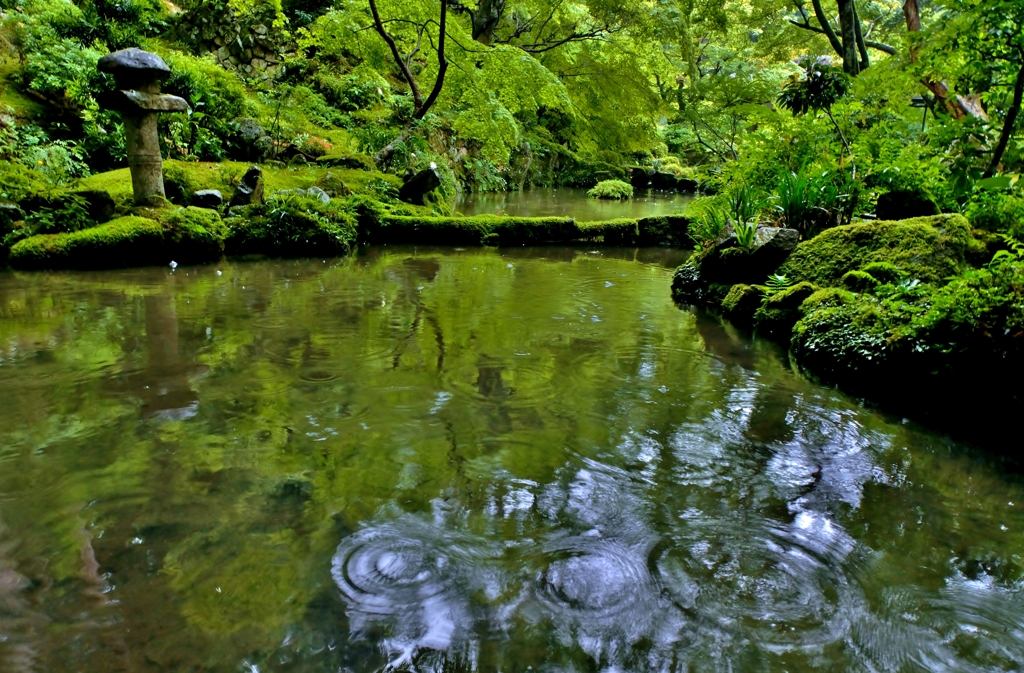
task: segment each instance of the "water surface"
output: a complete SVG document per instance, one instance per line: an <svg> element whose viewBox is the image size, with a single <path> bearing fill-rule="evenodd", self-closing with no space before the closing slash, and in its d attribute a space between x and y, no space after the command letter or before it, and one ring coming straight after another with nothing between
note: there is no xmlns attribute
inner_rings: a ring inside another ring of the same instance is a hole
<svg viewBox="0 0 1024 673"><path fill-rule="evenodd" d="M605 249L429 250L373 248L356 258L71 274L6 274L0 282L0 671L112 671L313 672L400 670L441 671L1018 671L1024 658L1024 598L1021 594L1024 488L1005 468L947 439L869 410L795 375L776 346L751 341L709 316L677 309L669 300L670 273L680 253Z"/></svg>
<svg viewBox="0 0 1024 673"><path fill-rule="evenodd" d="M621 201L588 198L586 189L564 188L538 188L519 191L464 194L456 204L456 211L465 215L493 214L520 217L546 217L551 216L572 217L579 221L598 221L622 218L638 219L648 217L682 214L687 204L693 200L693 196L652 190L638 192L633 199Z"/></svg>

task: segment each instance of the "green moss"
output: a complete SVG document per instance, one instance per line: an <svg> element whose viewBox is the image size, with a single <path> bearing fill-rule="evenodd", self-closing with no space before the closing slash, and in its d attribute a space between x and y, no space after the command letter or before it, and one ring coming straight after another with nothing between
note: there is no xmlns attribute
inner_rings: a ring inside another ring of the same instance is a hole
<svg viewBox="0 0 1024 673"><path fill-rule="evenodd" d="M217 258L224 251L224 242L229 232L216 210L193 207L187 207L171 211L162 218L165 229L165 238L170 245L181 248L190 247L184 260L197 259L204 260Z"/></svg>
<svg viewBox="0 0 1024 673"><path fill-rule="evenodd" d="M24 269L49 268L98 268L122 266L129 260L134 264L143 265L151 262L156 256L164 241L164 230L162 225L154 220L128 215L103 225L70 233L34 236L21 241L10 250L10 262L13 267Z"/></svg>
<svg viewBox="0 0 1024 673"><path fill-rule="evenodd" d="M738 284L732 286L721 302L721 308L726 317L741 326L748 327L752 325L755 313L762 302L765 289L745 284Z"/></svg>
<svg viewBox="0 0 1024 673"><path fill-rule="evenodd" d="M624 200L633 198L634 189L631 184L618 180L606 180L599 183L587 192L590 198L613 200Z"/></svg>
<svg viewBox="0 0 1024 673"><path fill-rule="evenodd" d="M196 208L188 208L168 212L163 222L135 215L120 217L102 225L69 233L33 236L17 243L10 251L10 264L16 268L27 269L51 268L56 269L114 268L128 266L160 265L175 261L182 263L197 263L218 258L223 248L224 228L215 212Z"/></svg>
<svg viewBox="0 0 1024 673"><path fill-rule="evenodd" d="M573 219L553 217L545 218L516 218L493 215L482 215L473 217L386 217L376 231L372 232L370 238L376 242L399 243L427 243L439 245L479 245L487 235L496 234L501 245L535 243L564 242L586 238Z"/></svg>
<svg viewBox="0 0 1024 673"><path fill-rule="evenodd" d="M321 166L326 167L334 167L370 171L374 170L375 166L372 158L365 154L348 152L331 152L317 159L317 163Z"/></svg>
<svg viewBox="0 0 1024 673"><path fill-rule="evenodd" d="M841 280L842 286L854 292L871 292L879 285L879 281L873 276L865 271L856 270L845 273Z"/></svg>
<svg viewBox="0 0 1024 673"><path fill-rule="evenodd" d="M347 253L356 242L357 230L357 216L349 204L336 200L326 205L317 199L300 196L269 198L265 203L242 208L241 215L227 219L229 232L226 242L227 254L259 254L278 257L335 256Z"/></svg>
<svg viewBox="0 0 1024 673"><path fill-rule="evenodd" d="M663 246L683 248L693 246L693 241L689 234L691 219L680 215L665 216L644 218L638 221L638 230L639 236L637 244L641 246Z"/></svg>
<svg viewBox="0 0 1024 673"><path fill-rule="evenodd" d="M802 281L769 296L757 307L753 318L759 333L768 335L788 341L791 335L793 327L801 317L801 307L809 298L819 291L819 287L806 281Z"/></svg>
<svg viewBox="0 0 1024 673"><path fill-rule="evenodd" d="M599 240L607 245L634 245L638 238L638 220L622 218L613 220L578 223L578 229L583 237L595 241Z"/></svg>
<svg viewBox="0 0 1024 673"><path fill-rule="evenodd" d="M923 282L937 282L958 272L964 264L964 257L970 237L970 228L965 218L959 215L941 215L902 221L855 224L829 229L813 239L801 243L778 271L794 279L810 281L823 286L836 286L846 273L873 263L884 262Z"/></svg>

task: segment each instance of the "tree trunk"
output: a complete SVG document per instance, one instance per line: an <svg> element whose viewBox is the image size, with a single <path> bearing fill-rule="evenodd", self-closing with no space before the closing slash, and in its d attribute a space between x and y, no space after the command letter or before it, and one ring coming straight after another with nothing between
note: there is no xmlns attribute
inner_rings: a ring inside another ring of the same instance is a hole
<svg viewBox="0 0 1024 673"><path fill-rule="evenodd" d="M472 38L485 46L491 46L494 36L505 10L505 0L480 0L476 11L471 13L472 23Z"/></svg>
<svg viewBox="0 0 1024 673"><path fill-rule="evenodd" d="M857 31L857 15L854 0L838 0L841 43L841 54L843 61L843 68L846 73L852 76L857 76L860 71L860 59L858 51Z"/></svg>
<svg viewBox="0 0 1024 673"><path fill-rule="evenodd" d="M989 119L980 101L980 96L974 95L961 96L957 95L950 96L949 88L945 83L929 78L925 78L920 81L955 119L961 119L969 116L985 120ZM905 0L902 5L908 32L920 32L922 28L918 0ZM910 54L912 63L918 60L918 50L912 48Z"/></svg>
<svg viewBox="0 0 1024 673"><path fill-rule="evenodd" d="M992 177L998 169L1015 127L1024 97L1024 64L1019 71L1015 82L1013 98L1011 106L1007 113L999 140L988 168L984 174L985 178Z"/></svg>
<svg viewBox="0 0 1024 673"><path fill-rule="evenodd" d="M406 62L401 56L396 43L392 36L388 34L378 12L375 0L368 0L377 31L389 46L393 57L412 91L414 102L414 120L422 120L436 102L443 87L448 67L446 55L446 39L448 0L441 0L438 45L437 49L439 68L434 86L426 100L422 99L418 85ZM380 164L388 161L394 153L398 145L407 139L412 129L412 124L408 124L393 141L376 153L375 160Z"/></svg>

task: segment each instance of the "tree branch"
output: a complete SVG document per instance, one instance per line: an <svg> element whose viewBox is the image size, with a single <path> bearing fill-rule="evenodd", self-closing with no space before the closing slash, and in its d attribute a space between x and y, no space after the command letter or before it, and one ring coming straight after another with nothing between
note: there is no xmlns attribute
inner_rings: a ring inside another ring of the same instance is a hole
<svg viewBox="0 0 1024 673"><path fill-rule="evenodd" d="M863 40L864 46L891 55L896 55L896 49L890 45L870 40ZM799 28L820 34L826 34L824 30L808 23L801 23L790 19L791 24Z"/></svg>
<svg viewBox="0 0 1024 673"><path fill-rule="evenodd" d="M396 63L399 67L404 78L409 85L413 94L414 104L418 110L423 104L419 88L411 72L410 68L402 57L394 39L386 30L380 16L375 0L368 0L371 11L374 21L375 29L389 47Z"/></svg>
<svg viewBox="0 0 1024 673"><path fill-rule="evenodd" d="M835 52L841 56L843 53L843 46L841 42L833 29L829 20L824 11L820 0L812 0L812 6L814 10L815 16L820 25L822 33L826 36Z"/></svg>
<svg viewBox="0 0 1024 673"><path fill-rule="evenodd" d="M1016 78L1012 103L1006 115L1000 137L989 166L986 170L983 177L988 178L993 176L998 169L1016 124L1024 97L1024 65L1021 65ZM1024 60L1024 52L1021 59Z"/></svg>
<svg viewBox="0 0 1024 673"><path fill-rule="evenodd" d="M439 66L438 74L433 88L427 99L420 110L414 115L418 119L422 119L434 104L442 90L448 65L445 50L448 0L441 0L441 11L439 37L439 41L437 49Z"/></svg>

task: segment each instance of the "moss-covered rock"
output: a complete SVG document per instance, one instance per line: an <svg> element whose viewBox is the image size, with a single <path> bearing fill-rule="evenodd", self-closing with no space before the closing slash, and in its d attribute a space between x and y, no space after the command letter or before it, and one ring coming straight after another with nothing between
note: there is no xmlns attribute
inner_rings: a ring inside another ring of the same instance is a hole
<svg viewBox="0 0 1024 673"><path fill-rule="evenodd" d="M293 195L282 197L272 197L264 203L231 210L234 215L227 220L228 234L225 246L226 252L233 255L254 254L280 257L335 256L347 253L357 240L357 216L348 204L333 200L325 205L321 200L307 196Z"/></svg>
<svg viewBox="0 0 1024 673"><path fill-rule="evenodd" d="M710 303L707 291L711 285L722 285L730 287L736 284L752 285L762 282L782 264L797 246L799 234L796 230L766 227L758 227L753 242L749 247L742 247L729 226L711 246L690 258L676 273L673 280L673 294L677 301L688 303Z"/></svg>
<svg viewBox="0 0 1024 673"><path fill-rule="evenodd" d="M966 390L973 399L984 398L989 405L1001 405L1019 393L991 388L992 371L1024 371L1024 262L1014 261L968 272L943 286L921 284L902 287L883 285L873 294L830 288L815 293L801 305L802 318L794 325L793 350L798 364L822 378L876 398L913 394L919 396L963 396Z"/></svg>
<svg viewBox="0 0 1024 673"><path fill-rule="evenodd" d="M189 206L168 212L162 219L165 229L165 240L171 246L181 250L178 261L206 261L218 258L223 253L227 236L229 231L216 210Z"/></svg>
<svg viewBox="0 0 1024 673"><path fill-rule="evenodd" d="M369 237L372 242L391 243L425 243L439 245L480 245L486 236L496 234L501 245L560 242L579 240L586 237L572 218L551 217L545 218L518 218L493 215L481 215L472 217L386 217L376 230L370 233Z"/></svg>
<svg viewBox="0 0 1024 673"><path fill-rule="evenodd" d="M372 158L367 155L361 153L335 152L322 156L317 159L317 164L326 167L333 167L363 170L373 170L375 166Z"/></svg>
<svg viewBox="0 0 1024 673"><path fill-rule="evenodd" d="M638 221L638 231L639 237L635 244L642 246L659 246L685 248L692 246L693 241L689 234L691 222L690 218L679 215L664 216L643 218Z"/></svg>
<svg viewBox="0 0 1024 673"><path fill-rule="evenodd" d="M720 305L724 315L738 325L749 327L753 325L755 313L762 303L764 296L764 288L743 284L737 284L732 286Z"/></svg>
<svg viewBox="0 0 1024 673"><path fill-rule="evenodd" d="M219 258L221 248L218 230L211 232L201 223L213 223L208 217L198 218L190 214L181 214L164 222L137 216L124 216L99 226L68 233L33 236L14 245L10 253L10 265L22 269L67 269L112 268L130 266L161 265L176 261L180 263L194 263Z"/></svg>
<svg viewBox="0 0 1024 673"><path fill-rule="evenodd" d="M935 283L955 274L963 268L971 231L967 220L959 215L940 215L900 221L883 221L849 225L829 229L813 239L801 243L778 272L798 280L806 280L822 286L838 286L845 274L873 263L887 263L921 282Z"/></svg>
<svg viewBox="0 0 1024 673"><path fill-rule="evenodd" d="M808 281L803 281L766 297L757 308L754 314L753 319L759 333L786 341L790 339L794 325L802 317L801 308L804 302L816 293L820 288Z"/></svg>
<svg viewBox="0 0 1024 673"><path fill-rule="evenodd" d="M599 241L606 245L629 246L635 244L639 235L638 220L623 218L614 220L578 223L577 226L582 238L595 242Z"/></svg>

